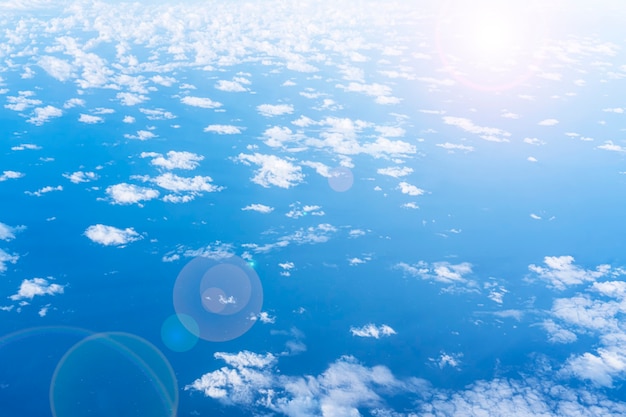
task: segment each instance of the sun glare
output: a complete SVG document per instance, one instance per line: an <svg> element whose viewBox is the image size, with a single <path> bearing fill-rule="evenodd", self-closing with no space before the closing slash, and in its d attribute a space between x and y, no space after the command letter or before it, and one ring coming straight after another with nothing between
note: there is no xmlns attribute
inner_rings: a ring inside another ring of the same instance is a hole
<svg viewBox="0 0 626 417"><path fill-rule="evenodd" d="M459 1L450 3L443 9L437 27L437 38L439 54L446 70L463 83L479 89L498 90L505 89L518 84L529 76L540 55L541 45L543 38L542 19L536 9L527 4L522 6L506 1L483 1L463 2Z"/></svg>

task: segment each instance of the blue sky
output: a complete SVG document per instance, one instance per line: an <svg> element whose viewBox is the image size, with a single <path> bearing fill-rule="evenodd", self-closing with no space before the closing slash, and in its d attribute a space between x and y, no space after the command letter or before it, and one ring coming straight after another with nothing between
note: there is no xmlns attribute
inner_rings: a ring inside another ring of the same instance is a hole
<svg viewBox="0 0 626 417"><path fill-rule="evenodd" d="M131 404L139 411L152 395L165 396L161 413L169 414L172 400L179 415L374 416L385 417L511 415L625 415L623 382L626 375L623 193L624 182L623 83L625 73L620 2L532 2L521 7L510 2L389 2L137 2L43 1L0 2L2 37L0 52L0 202L0 350L12 365L0 369L0 393L11 399L10 410L23 415L63 415L81 403L80 390L63 408L46 397L76 380L90 380L100 394L81 401L108 413ZM103 348L112 362L124 361L119 373L98 377L98 369L71 367L95 355ZM122 388L110 390L125 374L154 378L135 395ZM48 342L49 359L31 359Z"/></svg>

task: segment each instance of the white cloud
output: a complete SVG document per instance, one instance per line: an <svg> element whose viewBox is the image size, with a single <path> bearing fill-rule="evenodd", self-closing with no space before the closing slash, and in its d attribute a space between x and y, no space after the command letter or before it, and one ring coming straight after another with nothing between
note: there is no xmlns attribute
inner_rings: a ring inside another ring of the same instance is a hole
<svg viewBox="0 0 626 417"><path fill-rule="evenodd" d="M38 150L43 149L39 146L34 144L19 144L21 145L14 146L10 149L14 151L31 150Z"/></svg>
<svg viewBox="0 0 626 417"><path fill-rule="evenodd" d="M88 227L83 234L94 242L107 246L122 246L135 241L142 239L142 236L137 233L133 228L120 229L115 227L101 224L97 224Z"/></svg>
<svg viewBox="0 0 626 417"><path fill-rule="evenodd" d="M0 182L7 181L5 180L12 179L18 179L24 177L25 174L15 171L3 171L1 175L0 176Z"/></svg>
<svg viewBox="0 0 626 417"><path fill-rule="evenodd" d="M591 282L603 277L607 276L611 273L611 269L610 265L600 265L594 270L586 270L574 264L575 259L571 256L545 256L544 261L545 267L539 266L533 264L529 265L529 270L537 275L541 279L547 281L550 286L559 290L563 290L570 286L578 285L587 282Z"/></svg>
<svg viewBox="0 0 626 417"><path fill-rule="evenodd" d="M78 98L71 98L64 103L63 108L68 109L80 106L82 107L86 105L85 100Z"/></svg>
<svg viewBox="0 0 626 417"><path fill-rule="evenodd" d="M484 140L498 142L507 142L511 134L508 132L498 128L478 126L470 120L466 118L444 116L443 120L445 124L452 125L460 128L465 131L476 134Z"/></svg>
<svg viewBox="0 0 626 417"><path fill-rule="evenodd" d="M137 139L142 141L150 139L157 137L158 136L150 131L144 130L139 130L136 135L125 134L124 137L130 139Z"/></svg>
<svg viewBox="0 0 626 417"><path fill-rule="evenodd" d="M27 191L25 191L25 194L33 196L40 197L44 194L56 191L62 191L63 187L59 185L55 187L51 186L46 186L38 190L33 192Z"/></svg>
<svg viewBox="0 0 626 417"><path fill-rule="evenodd" d="M626 152L626 147L624 147L620 145L615 144L611 141L606 141L604 145L601 145L596 148L609 151L620 152Z"/></svg>
<svg viewBox="0 0 626 417"><path fill-rule="evenodd" d="M64 291L64 286L57 284L52 284L47 280L43 278L35 278L31 279L27 279L23 280L17 293L9 297L13 300L19 300L28 299L32 300L36 296L51 295L62 294Z"/></svg>
<svg viewBox="0 0 626 417"><path fill-rule="evenodd" d="M63 82L71 78L73 69L72 65L66 61L52 56L42 56L38 61L38 65L44 69L47 73L56 79Z"/></svg>
<svg viewBox="0 0 626 417"><path fill-rule="evenodd" d="M107 187L106 192L113 201L114 204L132 204L139 203L142 201L148 201L156 198L160 195L158 191L150 188L142 187L126 183L122 183Z"/></svg>
<svg viewBox="0 0 626 417"><path fill-rule="evenodd" d="M169 172L168 172L153 178L142 178L151 182L152 182L160 187L173 192L191 192L195 193L200 192L215 192L220 191L224 188L213 184L212 183L212 177L206 176L182 177Z"/></svg>
<svg viewBox="0 0 626 417"><path fill-rule="evenodd" d="M27 122L39 126L47 122L52 118L59 117L63 114L62 110L53 106L49 105L48 106L35 108L34 111L34 115L27 120Z"/></svg>
<svg viewBox="0 0 626 417"><path fill-rule="evenodd" d="M203 132L209 132L221 134L240 134L242 129L238 127L233 125L225 125L213 124L215 125L210 125L205 128Z"/></svg>
<svg viewBox="0 0 626 417"><path fill-rule="evenodd" d="M389 176L396 178L406 176L412 173L413 169L409 167L403 166L405 167L391 167L378 169L377 172L379 174Z"/></svg>
<svg viewBox="0 0 626 417"><path fill-rule="evenodd" d="M293 113L294 109L293 105L287 104L280 104L276 105L266 104L261 105L257 106L257 110L262 116L270 117Z"/></svg>
<svg viewBox="0 0 626 417"><path fill-rule="evenodd" d="M7 103L4 107L14 111L21 112L31 107L42 104L42 100L28 98L34 96L34 92L30 91L19 91L17 96L8 96L7 99L8 105Z"/></svg>
<svg viewBox="0 0 626 417"><path fill-rule="evenodd" d="M174 151L167 152L167 157L163 157L162 154L143 152L139 155L143 158L153 158L150 164L169 170L177 169L190 170L195 169L199 164L200 161L204 160L204 156L185 151L180 152Z"/></svg>
<svg viewBox="0 0 626 417"><path fill-rule="evenodd" d="M421 189L417 187L406 182L402 182L400 183L399 183L398 187L401 191L403 194L407 194L411 196L418 196L424 194L424 190Z"/></svg>
<svg viewBox="0 0 626 417"><path fill-rule="evenodd" d="M397 334L395 330L389 326L385 324L378 326L371 323L361 327L351 327L350 331L353 336L364 337L379 339L379 338Z"/></svg>
<svg viewBox="0 0 626 417"><path fill-rule="evenodd" d="M84 114L80 114L79 121L80 122L88 124L92 124L101 123L104 121L102 117Z"/></svg>
<svg viewBox="0 0 626 417"><path fill-rule="evenodd" d="M251 163L260 166L256 171L252 181L255 183L267 188L273 185L282 188L289 188L303 181L304 176L301 171L301 167L294 165L287 160L278 157L274 155L267 155L256 153L252 155L240 153L236 159L238 161L248 165Z"/></svg>
<svg viewBox="0 0 626 417"><path fill-rule="evenodd" d="M10 254L1 249L0 250L0 273L2 273L6 272L7 268L7 263L15 264L19 259L19 256Z"/></svg>
<svg viewBox="0 0 626 417"><path fill-rule="evenodd" d="M147 120L169 120L177 118L173 113L160 108L156 109L152 109L140 108L140 112L146 115Z"/></svg>
<svg viewBox="0 0 626 417"><path fill-rule="evenodd" d="M365 84L354 82L350 82L347 86L339 84L336 85L337 88L340 88L347 92L353 92L365 94L365 95L375 97L375 102L379 104L386 105L397 104L401 101L399 98L391 96L391 88L388 86L376 83L370 84Z"/></svg>
<svg viewBox="0 0 626 417"><path fill-rule="evenodd" d="M459 150L470 152L474 151L474 147L466 145L449 143L450 142L448 142L440 144L436 144L436 146L446 149L450 151Z"/></svg>
<svg viewBox="0 0 626 417"><path fill-rule="evenodd" d="M135 122L137 120L133 117L128 115L124 117L122 121L125 123L130 124Z"/></svg>
<svg viewBox="0 0 626 417"><path fill-rule="evenodd" d="M222 104L214 101L208 98L197 97L191 96L186 96L181 99L181 102L188 105L202 108L211 109L218 108L222 106Z"/></svg>
<svg viewBox="0 0 626 417"><path fill-rule="evenodd" d="M64 173L63 176L68 179L73 183L77 184L80 183L84 183L96 180L100 177L94 172L89 172L77 171L73 173Z"/></svg>
<svg viewBox="0 0 626 417"><path fill-rule="evenodd" d="M126 92L117 93L116 98L120 101L122 105L127 106L133 106L144 102L149 99L145 95Z"/></svg>
<svg viewBox="0 0 626 417"><path fill-rule="evenodd" d="M448 262L436 262L431 264L421 261L414 265L410 265L406 263L398 263L396 267L406 273L424 279L432 280L444 283L471 283L465 276L472 273L472 264L465 262L458 264L452 264Z"/></svg>
<svg viewBox="0 0 626 417"><path fill-rule="evenodd" d="M547 119L540 121L538 124L541 126L553 126L559 123L560 122L556 119Z"/></svg>
<svg viewBox="0 0 626 417"><path fill-rule="evenodd" d="M398 391L413 391L419 380L406 382L399 380L384 366L365 367L350 356L344 356L334 362L322 373L316 376L299 377L279 374L273 370L277 358L271 354L263 355L245 352L235 355L216 352L215 357L226 361L229 366L205 374L189 385L185 386L185 390L196 390L227 405L246 406L256 405L271 412L293 417L310 417L317 416L334 417L361 416L359 410L376 408L383 404L380 393L392 394Z"/></svg>
<svg viewBox="0 0 626 417"><path fill-rule="evenodd" d="M215 88L222 91L231 92L243 92L248 91L248 88L244 87L243 84L251 84L248 80L242 78L238 78L232 81L223 80L219 80L215 86Z"/></svg>
<svg viewBox="0 0 626 417"><path fill-rule="evenodd" d="M428 358L433 362L435 362L440 369L447 367L458 368L460 364L460 359L463 355L462 353L456 354L448 354L442 351L438 359Z"/></svg>
<svg viewBox="0 0 626 417"><path fill-rule="evenodd" d="M537 138L528 138L528 137L523 139L523 142L532 145L545 145L545 142L544 142Z"/></svg>
<svg viewBox="0 0 626 417"><path fill-rule="evenodd" d="M606 108L601 111L606 112L614 113L621 114L622 114L626 111L625 110L624 108L617 107L619 108Z"/></svg>
<svg viewBox="0 0 626 417"><path fill-rule="evenodd" d="M11 240L15 238L15 233L18 232L25 230L25 226L21 226L13 227L8 225L1 222L0 223L0 240L4 240L7 241Z"/></svg>
<svg viewBox="0 0 626 417"><path fill-rule="evenodd" d="M241 209L244 211L256 211L265 214L271 213L274 209L273 207L268 206L261 204L251 204Z"/></svg>

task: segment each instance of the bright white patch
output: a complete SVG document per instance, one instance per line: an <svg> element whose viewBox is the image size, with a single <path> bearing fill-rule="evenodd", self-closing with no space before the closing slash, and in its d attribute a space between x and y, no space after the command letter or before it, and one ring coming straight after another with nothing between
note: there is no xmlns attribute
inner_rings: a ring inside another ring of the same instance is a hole
<svg viewBox="0 0 626 417"><path fill-rule="evenodd" d="M7 253L1 249L0 250L0 273L6 272L7 268L6 264L9 263L14 264L18 261L19 257L20 256L14 255L12 255Z"/></svg>
<svg viewBox="0 0 626 417"><path fill-rule="evenodd" d="M79 122L90 124L102 123L103 122L103 118L102 117L84 114L81 114L79 118Z"/></svg>
<svg viewBox="0 0 626 417"><path fill-rule="evenodd" d="M273 207L268 206L261 204L251 204L241 209L244 211L256 211L265 214L271 213L274 209Z"/></svg>
<svg viewBox="0 0 626 417"><path fill-rule="evenodd" d="M113 201L114 204L134 204L143 201L147 201L158 197L160 193L156 190L125 183L121 183L107 187L106 192Z"/></svg>
<svg viewBox="0 0 626 417"><path fill-rule="evenodd" d="M378 326L371 323L361 327L351 327L350 330L353 336L364 337L368 337L378 339L382 337L393 335L397 334L395 330L389 326L385 324Z"/></svg>
<svg viewBox="0 0 626 417"><path fill-rule="evenodd" d="M137 232L132 228L121 229L114 227L101 224L97 224L88 227L84 232L85 236L94 242L107 246L120 246L143 238Z"/></svg>
<svg viewBox="0 0 626 417"><path fill-rule="evenodd" d="M289 188L296 185L301 182L304 178L300 167L294 165L288 161L280 158L274 155L265 155L256 153L253 155L239 154L236 160L246 164L253 163L261 167L255 171L252 181L264 187L277 186L283 188Z"/></svg>
<svg viewBox="0 0 626 417"><path fill-rule="evenodd" d="M13 300L33 299L36 296L51 295L62 294L64 291L64 287L58 284L50 284L46 279L40 278L35 278L31 279L27 279L23 280L17 293L9 297Z"/></svg>
<svg viewBox="0 0 626 417"><path fill-rule="evenodd" d="M161 154L155 153L142 152L140 155L142 158L151 157L153 158L150 164L169 170L177 169L190 170L195 169L199 164L200 161L204 160L204 156L198 155L194 153L184 151L180 152L174 151L167 152L167 157L163 157Z"/></svg>
<svg viewBox="0 0 626 417"><path fill-rule="evenodd" d="M23 173L15 171L3 171L3 172L0 176L0 182L5 181L9 179L17 179L23 177L24 175Z"/></svg>
<svg viewBox="0 0 626 417"><path fill-rule="evenodd" d="M294 109L293 105L283 104L276 105L266 104L261 105L257 106L257 111L262 115L268 117L278 116L280 115L293 113Z"/></svg>
<svg viewBox="0 0 626 417"><path fill-rule="evenodd" d="M71 182L76 184L81 183L89 182L95 180L99 178L97 174L93 172L88 172L78 171L73 173L64 173L63 176L71 181Z"/></svg>
<svg viewBox="0 0 626 417"><path fill-rule="evenodd" d="M210 109L217 108L221 107L223 105L208 98L196 97L190 96L181 98L181 103L197 107Z"/></svg>
<svg viewBox="0 0 626 417"><path fill-rule="evenodd" d="M204 130L204 132L210 132L220 134L240 134L242 130L238 127L233 125L208 125Z"/></svg>
<svg viewBox="0 0 626 417"><path fill-rule="evenodd" d="M403 194L407 194L413 196L418 196L424 194L424 190L421 189L417 187L406 182L403 182L399 183L399 188Z"/></svg>

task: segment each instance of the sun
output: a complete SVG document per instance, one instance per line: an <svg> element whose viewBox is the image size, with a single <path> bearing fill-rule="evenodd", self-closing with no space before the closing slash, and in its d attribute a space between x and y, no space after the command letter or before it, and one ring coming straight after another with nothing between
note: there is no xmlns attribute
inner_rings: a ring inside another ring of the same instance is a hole
<svg viewBox="0 0 626 417"><path fill-rule="evenodd" d="M543 42L545 38L544 20L537 8L528 3L499 0L477 0L473 1L451 1L441 11L436 30L437 49L445 70L462 83L475 88L490 90L501 90L515 86L529 77L541 56Z"/></svg>

